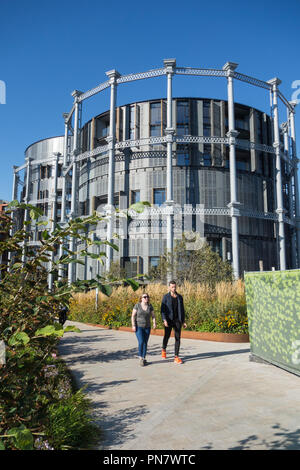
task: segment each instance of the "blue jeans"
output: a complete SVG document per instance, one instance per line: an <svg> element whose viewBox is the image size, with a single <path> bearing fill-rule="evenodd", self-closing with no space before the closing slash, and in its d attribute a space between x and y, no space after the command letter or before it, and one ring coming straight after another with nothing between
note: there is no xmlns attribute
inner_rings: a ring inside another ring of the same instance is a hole
<svg viewBox="0 0 300 470"><path fill-rule="evenodd" d="M150 334L150 328L145 328L136 326L136 334L138 341L138 343L139 357L144 358L146 357L147 349L147 345Z"/></svg>

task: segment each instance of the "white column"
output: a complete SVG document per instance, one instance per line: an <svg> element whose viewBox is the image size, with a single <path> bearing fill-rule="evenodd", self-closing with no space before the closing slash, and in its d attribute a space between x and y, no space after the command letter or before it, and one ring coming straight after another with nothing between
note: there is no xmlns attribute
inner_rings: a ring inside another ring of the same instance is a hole
<svg viewBox="0 0 300 470"><path fill-rule="evenodd" d="M297 267L300 268L300 211L299 188L298 167L299 159L297 158L296 145L295 118L295 108L297 103L294 100L289 102L293 109L289 113L290 133L291 137L292 153L292 157L294 165L293 171L294 173L294 181L295 201L296 223L296 235L297 257Z"/></svg>
<svg viewBox="0 0 300 470"><path fill-rule="evenodd" d="M55 229L56 222L57 206L57 183L58 165L58 161L60 154L58 153L54 153L53 170L52 190L51 193L52 214L51 227L51 233L53 233ZM48 278L48 287L50 291L52 290L54 277L52 273L50 272L49 273ZM49 264L49 271L50 271L52 271L53 267L54 257L54 252L51 252L51 256Z"/></svg>
<svg viewBox="0 0 300 470"><path fill-rule="evenodd" d="M117 79L120 75L116 70L112 70L105 73L110 78L110 122L109 135L107 139L109 148L108 152L109 154L108 177L108 183L107 204L106 208L107 224L107 241L111 242L112 240L113 223L114 203L114 194L115 150L115 111L116 105L117 83ZM111 247L107 244L106 251L106 271L109 271L111 264L113 256Z"/></svg>
<svg viewBox="0 0 300 470"><path fill-rule="evenodd" d="M167 160L166 183L166 204L168 206L168 213L166 217L167 225L167 251L172 256L174 245L174 231L173 227L174 223L174 216L173 183L172 156L173 138L175 131L173 127L172 112L172 79L176 66L176 59L165 59L164 64L167 74L167 126L165 130L167 137ZM172 278L173 270L168 273L167 279L168 283Z"/></svg>
<svg viewBox="0 0 300 470"><path fill-rule="evenodd" d="M19 175L17 171L16 172L17 166L14 165L13 168L14 173L13 176L13 182L12 197L12 201L18 199L18 193Z"/></svg>
<svg viewBox="0 0 300 470"><path fill-rule="evenodd" d="M238 220L240 214L239 209L240 204L237 200L237 189L236 166L236 138L238 133L235 129L234 95L233 90L233 85L234 71L238 64L228 62L222 67L227 73L228 110L228 131L227 136L229 139L229 158L230 180L230 202L228 206L231 212L232 250L232 265L234 278L238 279L240 274L239 261L239 243Z"/></svg>
<svg viewBox="0 0 300 470"><path fill-rule="evenodd" d="M19 175L17 171L16 172L17 166L14 165L13 168L14 173L13 174L13 180L12 197L12 201L17 200L18 200L18 193ZM8 266L7 270L9 273L10 269L10 265L12 258L12 253L10 250L8 253ZM14 231L14 227L11 227L10 230L10 236L12 236ZM12 219L13 221L14 219L14 213L13 211L11 215Z"/></svg>
<svg viewBox="0 0 300 470"><path fill-rule="evenodd" d="M278 226L279 248L279 254L280 270L286 270L285 238L284 215L285 211L283 205L282 182L281 166L280 143L279 118L278 109L278 104L277 87L281 82L277 77L268 81L268 83L272 85L272 95L273 117L273 122L274 140L273 147L275 148L276 156L276 184L277 206L276 212L278 216Z"/></svg>
<svg viewBox="0 0 300 470"><path fill-rule="evenodd" d="M29 193L31 173L31 160L29 157L27 161L26 171L26 175L25 192L25 196L24 200L25 204L29 204ZM25 257L26 259L25 252L26 243L24 239L23 245L22 260L23 265L25 262ZM28 216L28 209L25 209L24 214L24 222L27 222L29 217ZM27 230L27 225L24 225L24 229L26 233Z"/></svg>
<svg viewBox="0 0 300 470"><path fill-rule="evenodd" d="M63 173L66 169L68 162L67 158L68 156L68 128L69 126L67 118L68 118L68 112L63 114L65 128L64 139L64 152L63 157L62 176L62 194L61 211L61 215L60 220L61 224L65 223L66 217L66 199L67 175L64 175ZM63 273L64 273L62 264L60 265L58 275L59 279L63 279ZM64 248L64 244L61 244L59 248L59 259L63 254Z"/></svg>
<svg viewBox="0 0 300 470"><path fill-rule="evenodd" d="M65 113L63 115L65 122L64 146L63 164L62 171L66 169L68 162L67 163L68 141L68 123L67 119L68 115L69 114ZM65 218L66 198L66 187L67 175L63 176L62 185L62 194L61 215L61 223L65 222Z"/></svg>
<svg viewBox="0 0 300 470"><path fill-rule="evenodd" d="M72 156L73 160L72 171L72 180L71 203L71 211L70 218L72 219L76 217L77 213L77 203L76 205L77 197L77 164L76 159L78 151L79 125L79 103L78 98L82 92L76 90L71 93L74 98L75 109L74 112L74 128ZM74 280L74 276L75 268L74 263L69 263L68 268L68 281L70 285ZM76 246L76 242L75 238L71 237L69 245L69 249L74 252Z"/></svg>
<svg viewBox="0 0 300 470"><path fill-rule="evenodd" d="M288 175L288 187L289 209L289 218L294 221L293 200L293 186L292 182L293 178L293 169L290 164L293 164L292 160L290 160L289 155L289 145L288 126L288 122L281 123L281 131L283 136L284 148L284 152L285 158L289 160ZM296 248L295 231L294 227L290 227L291 232L291 267L296 269Z"/></svg>

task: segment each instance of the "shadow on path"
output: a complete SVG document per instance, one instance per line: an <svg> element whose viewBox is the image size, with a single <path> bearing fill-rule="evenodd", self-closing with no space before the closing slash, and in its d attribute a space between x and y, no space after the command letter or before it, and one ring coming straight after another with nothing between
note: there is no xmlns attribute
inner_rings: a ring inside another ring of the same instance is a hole
<svg viewBox="0 0 300 470"><path fill-rule="evenodd" d="M121 409L113 414L107 415L104 410L111 405L106 401L101 401L101 393L110 388L117 389L115 388L131 382L135 382L135 379L121 380L115 380L106 382L98 383L92 379L90 380L85 378L83 373L79 371L73 371L73 374L79 388L84 387L84 392L88 394L93 394L93 409L92 414L94 423L100 427L102 435L99 445L100 450L111 446L118 447L136 437L133 432L136 426L140 421L142 417L150 412L145 405L136 406L136 405ZM120 399L119 403L126 403L132 401L132 397L122 396L120 391Z"/></svg>
<svg viewBox="0 0 300 470"><path fill-rule="evenodd" d="M278 430L274 435L274 439L267 441L269 440L262 439L255 435L254 434L247 437L238 441L237 445L228 448L228 450L249 450L261 448L265 450L300 450L300 428L295 431L290 431L282 427L278 424L273 425L271 429ZM214 448L213 444L209 443L204 449L209 450L213 450Z"/></svg>
<svg viewBox="0 0 300 470"><path fill-rule="evenodd" d="M134 431L136 426L144 416L150 412L143 404L139 406L134 406L123 409L119 412L109 416L102 415L100 412L97 417L97 406L95 406L95 422L100 426L103 433L102 440L100 443L100 449L105 449L111 447L121 447L124 443L128 444L131 440L136 438Z"/></svg>

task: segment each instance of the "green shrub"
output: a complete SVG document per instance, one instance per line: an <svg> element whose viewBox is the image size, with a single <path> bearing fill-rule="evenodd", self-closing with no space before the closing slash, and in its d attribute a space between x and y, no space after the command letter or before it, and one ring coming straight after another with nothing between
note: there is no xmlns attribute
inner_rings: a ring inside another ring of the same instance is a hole
<svg viewBox="0 0 300 470"><path fill-rule="evenodd" d="M74 448L79 449L88 448L97 443L100 437L100 433L99 429L94 423L90 413L90 402L83 393L81 389L70 396L50 405L47 410L46 434L50 444L53 448L58 449Z"/></svg>
<svg viewBox="0 0 300 470"><path fill-rule="evenodd" d="M85 236L86 224L96 224L102 218L92 215L83 220L78 218L70 220L64 227L57 225L52 232L43 231L40 245L33 250L25 244L29 237L29 231L25 228L34 220L37 225L44 225L44 221L39 220L42 213L38 208L14 201L10 205L15 207L17 211L30 210L31 221L26 221L23 227L17 228L8 212L0 219L0 231L6 235L0 242L0 255L6 252L11 252L10 270L4 265L0 264L1 281L0 286L0 340L4 342L6 349L6 363L1 368L0 393L0 449L43 449L71 445L89 437L89 417L87 413L88 406L82 394L75 394L64 365L55 359L55 352L58 340L70 327L64 329L56 320L60 306L69 304L72 293L96 287L109 294L109 282L103 277L87 281L77 281L70 286L66 283L55 281L51 292L48 287L48 277L51 272L55 278L60 265L66 267L69 263L80 262L80 256L96 256L92 253L82 250L77 253L65 250L59 260L53 261L52 255L68 237L83 240L86 246L92 246L94 241ZM76 430L68 417L67 408L62 408L65 414L60 409L61 400L79 407L72 417L78 424ZM55 432L53 423L59 417L61 427L69 428L69 433L63 432L59 441L51 436L50 432ZM130 280L132 288L139 287L135 281ZM96 242L105 245L109 242ZM74 432L74 438L70 435Z"/></svg>

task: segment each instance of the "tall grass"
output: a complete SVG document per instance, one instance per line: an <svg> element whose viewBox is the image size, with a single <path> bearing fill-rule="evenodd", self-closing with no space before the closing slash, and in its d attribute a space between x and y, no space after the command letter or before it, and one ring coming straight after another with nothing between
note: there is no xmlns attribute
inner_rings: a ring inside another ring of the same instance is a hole
<svg viewBox="0 0 300 470"><path fill-rule="evenodd" d="M235 282L218 282L214 289L205 284L186 282L178 287L178 292L183 295L188 329L194 330L225 331L234 331L247 332L247 321L244 282L239 280ZM95 308L96 292L92 291L85 293L74 294L70 308L70 319L85 322L107 325L112 327L131 326L131 315L133 307L138 301L145 289L141 288L134 292L131 288L122 286L114 288L111 296L107 297L102 293L98 293L98 309ZM167 285L159 283L152 283L147 286L145 290L150 296L150 301L153 306L156 315L158 328L162 326L160 311L161 301L164 294L168 292Z"/></svg>

